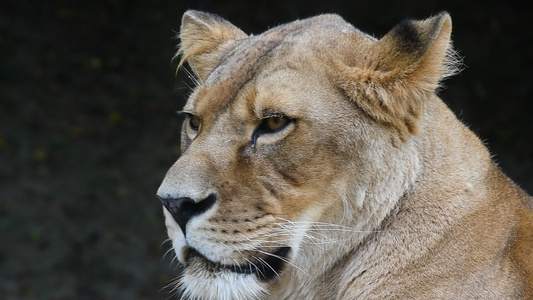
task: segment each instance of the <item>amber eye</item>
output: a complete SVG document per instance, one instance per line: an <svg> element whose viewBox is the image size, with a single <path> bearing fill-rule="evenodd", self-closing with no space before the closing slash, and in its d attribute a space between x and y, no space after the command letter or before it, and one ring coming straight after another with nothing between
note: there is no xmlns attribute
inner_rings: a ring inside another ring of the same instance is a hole
<svg viewBox="0 0 533 300"><path fill-rule="evenodd" d="M201 121L199 117L192 115L190 115L189 118L189 124L190 128L194 131L198 131L199 128L201 124Z"/></svg>
<svg viewBox="0 0 533 300"><path fill-rule="evenodd" d="M287 117L283 116L272 116L274 117L270 117L263 120L264 129L266 129L269 131L274 132L282 128L287 125L290 121Z"/></svg>
<svg viewBox="0 0 533 300"><path fill-rule="evenodd" d="M263 134L270 134L278 132L282 130L289 125L292 121L291 119L283 115L273 115L275 116L270 116L262 119L261 123L257 127L252 136L252 143L255 144L259 136Z"/></svg>

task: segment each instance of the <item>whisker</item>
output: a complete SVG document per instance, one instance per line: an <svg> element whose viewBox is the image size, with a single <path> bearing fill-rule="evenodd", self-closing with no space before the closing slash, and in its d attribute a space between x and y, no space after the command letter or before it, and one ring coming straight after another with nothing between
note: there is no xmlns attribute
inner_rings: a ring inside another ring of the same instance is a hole
<svg viewBox="0 0 533 300"><path fill-rule="evenodd" d="M168 249L163 255L162 260L164 260L168 254L172 252L174 250L172 247Z"/></svg>
<svg viewBox="0 0 533 300"><path fill-rule="evenodd" d="M175 268L178 268L180 264L180 263L176 255L174 253L174 256L171 261L171 265L174 264L175 264Z"/></svg>
<svg viewBox="0 0 533 300"><path fill-rule="evenodd" d="M308 273L303 270L289 261L285 258L275 254L269 252L263 251L259 249L256 249L257 252L260 253L264 254L268 256L274 257L290 265L300 271L306 275L308 275Z"/></svg>
<svg viewBox="0 0 533 300"><path fill-rule="evenodd" d="M244 259L254 267L255 267L256 270L260 273L262 277L266 277L265 275L258 266L251 261L245 257L243 257ZM257 257L253 256L252 257L257 259Z"/></svg>
<svg viewBox="0 0 533 300"><path fill-rule="evenodd" d="M171 240L172 239L168 238L166 239L160 244L159 249L161 250L162 247L167 243L171 242Z"/></svg>
<svg viewBox="0 0 533 300"><path fill-rule="evenodd" d="M176 296L179 291L179 289L181 285L181 277L184 275L182 275L170 280L169 283L159 290L161 292L166 289L170 289L168 292L168 297L165 299L169 299Z"/></svg>
<svg viewBox="0 0 533 300"><path fill-rule="evenodd" d="M243 255L242 253L235 245L231 245L235 250L241 257L243 259L254 267L261 275L261 276L265 277L264 273L263 273L259 267L250 260ZM242 268L241 264L238 263L236 259L232 259L234 260L236 264L241 270L242 273ZM256 258L255 256L254 258Z"/></svg>
<svg viewBox="0 0 533 300"><path fill-rule="evenodd" d="M276 272L276 270L268 263L263 259L259 257L255 256L251 256L253 257L261 262L262 262L262 264L267 266L277 275L275 276L279 276L278 272ZM264 274L263 277L265 277Z"/></svg>
<svg viewBox="0 0 533 300"><path fill-rule="evenodd" d="M189 79L190 80L197 86L201 85L200 81L194 75L191 71L186 68L183 68L186 74Z"/></svg>

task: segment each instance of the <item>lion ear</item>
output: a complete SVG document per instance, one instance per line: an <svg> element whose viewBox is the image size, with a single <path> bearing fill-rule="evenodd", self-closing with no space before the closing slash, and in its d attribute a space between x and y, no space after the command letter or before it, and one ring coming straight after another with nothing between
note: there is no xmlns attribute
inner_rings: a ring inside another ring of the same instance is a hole
<svg viewBox="0 0 533 300"><path fill-rule="evenodd" d="M457 60L451 46L451 19L448 13L444 12L436 16L422 21L407 20L400 23L381 39L369 46L369 53L358 67L344 70L343 88L360 107L377 120L392 125L398 129L402 140L406 140L410 134L416 134L420 117L424 109L426 99L434 94L441 80L454 74L457 70Z"/></svg>
<svg viewBox="0 0 533 300"><path fill-rule="evenodd" d="M181 41L177 55L181 55L180 67L186 60L199 80L203 81L219 64L223 53L223 48L232 41L248 37L244 32L220 16L199 11L189 10L183 16L179 37Z"/></svg>
<svg viewBox="0 0 533 300"><path fill-rule="evenodd" d="M441 80L452 75L456 72L455 64L456 60L453 54L451 43L451 36L452 24L451 19L448 13L443 12L438 15L422 21L406 20L397 25L373 46L381 63L375 66L375 71L388 72L391 77L399 75L408 80L412 84L423 90L434 91Z"/></svg>

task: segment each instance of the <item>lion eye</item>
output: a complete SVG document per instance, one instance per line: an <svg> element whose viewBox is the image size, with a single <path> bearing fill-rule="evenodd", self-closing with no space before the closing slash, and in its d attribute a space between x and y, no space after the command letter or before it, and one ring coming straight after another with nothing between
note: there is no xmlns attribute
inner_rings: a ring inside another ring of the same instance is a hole
<svg viewBox="0 0 533 300"><path fill-rule="evenodd" d="M255 144L259 136L263 134L270 134L278 132L282 130L288 126L292 121L291 119L283 115L276 115L263 118L261 122L254 132L252 138L252 143Z"/></svg>
<svg viewBox="0 0 533 300"><path fill-rule="evenodd" d="M272 116L274 117L270 117L263 120L262 124L265 130L266 129L268 130L266 131L274 132L281 129L282 128L287 125L290 121L287 117L283 116Z"/></svg>
<svg viewBox="0 0 533 300"><path fill-rule="evenodd" d="M199 128L201 124L201 121L199 117L192 115L189 118L189 124L190 128L194 131L198 131Z"/></svg>

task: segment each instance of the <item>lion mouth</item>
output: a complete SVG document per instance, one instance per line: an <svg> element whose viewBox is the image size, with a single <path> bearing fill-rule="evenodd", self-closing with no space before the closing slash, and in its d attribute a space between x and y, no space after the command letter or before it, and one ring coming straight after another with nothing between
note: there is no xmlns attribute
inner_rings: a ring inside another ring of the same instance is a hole
<svg viewBox="0 0 533 300"><path fill-rule="evenodd" d="M211 261L206 257L195 249L190 247L186 259L186 267L195 261L202 264L209 271L213 273L222 271L231 272L239 274L255 274L261 281L268 281L279 275L285 264L291 247L282 247L274 252L264 255L262 258L256 257L253 261L248 259L249 263L242 265L227 265Z"/></svg>

